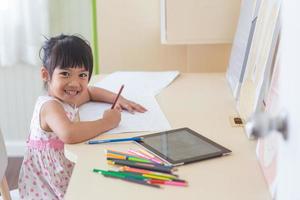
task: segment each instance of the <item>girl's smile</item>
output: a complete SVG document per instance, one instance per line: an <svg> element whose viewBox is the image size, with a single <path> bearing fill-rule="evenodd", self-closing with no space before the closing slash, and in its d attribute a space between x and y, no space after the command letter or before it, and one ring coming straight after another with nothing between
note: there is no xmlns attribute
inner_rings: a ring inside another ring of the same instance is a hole
<svg viewBox="0 0 300 200"><path fill-rule="evenodd" d="M49 94L67 103L72 105L76 105L79 98L84 92L87 92L88 84L88 78L89 74L87 70L83 67L78 67L76 68L68 68L64 69L56 68L55 69L53 73L52 78L48 83L48 88Z"/></svg>

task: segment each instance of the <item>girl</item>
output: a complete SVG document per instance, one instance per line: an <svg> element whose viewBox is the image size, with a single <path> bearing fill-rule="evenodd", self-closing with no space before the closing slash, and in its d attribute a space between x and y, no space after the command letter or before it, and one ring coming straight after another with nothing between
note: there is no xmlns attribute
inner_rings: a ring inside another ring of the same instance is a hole
<svg viewBox="0 0 300 200"><path fill-rule="evenodd" d="M45 84L48 94L44 96L40 96L36 102L30 127L30 134L27 143L28 148L24 158L20 173L19 182L19 190L21 199L63 199L72 171L74 164L65 158L64 153L64 143L76 143L84 141L94 137L101 133L116 127L119 123L121 118L120 113L120 109L125 109L131 112L144 112L147 110L140 105L121 97L120 97L115 109L110 109L105 111L102 118L94 121L83 122L77 121L77 107L89 101L98 101L112 103L116 97L116 94L103 89L88 86L89 81L93 70L93 62L91 49L87 42L79 37L72 35L61 35L47 40L41 49L43 54L42 58L43 66L41 70L41 76Z"/></svg>

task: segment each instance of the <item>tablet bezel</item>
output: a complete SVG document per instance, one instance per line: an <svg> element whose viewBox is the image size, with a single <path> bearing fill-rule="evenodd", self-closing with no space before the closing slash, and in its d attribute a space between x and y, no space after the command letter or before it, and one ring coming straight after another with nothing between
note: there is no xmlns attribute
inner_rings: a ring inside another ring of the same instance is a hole
<svg viewBox="0 0 300 200"><path fill-rule="evenodd" d="M140 137L147 138L156 136L164 134L171 134L175 132L181 131L185 131L190 134L191 134L212 145L216 148L220 150L219 152L212 153L204 155L192 157L186 159L174 160L168 157L155 149L151 146L145 143L144 140L136 142L156 155L160 158L175 166L194 162L208 159L230 154L232 151L217 143L211 140L192 130L189 128L185 127L183 128L175 129L151 134L147 135L140 136Z"/></svg>

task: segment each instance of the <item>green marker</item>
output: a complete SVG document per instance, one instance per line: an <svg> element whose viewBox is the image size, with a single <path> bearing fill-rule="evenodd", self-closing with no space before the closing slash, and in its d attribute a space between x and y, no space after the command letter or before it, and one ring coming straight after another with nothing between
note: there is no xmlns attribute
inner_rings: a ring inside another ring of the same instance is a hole
<svg viewBox="0 0 300 200"><path fill-rule="evenodd" d="M149 163L154 163L152 162L151 161L146 159L140 158L129 156L127 156L127 160L136 162Z"/></svg>
<svg viewBox="0 0 300 200"><path fill-rule="evenodd" d="M97 169L93 169L93 172L100 173L103 175L112 176L113 177L120 178L124 178L127 176L120 174L118 174L103 170Z"/></svg>
<svg viewBox="0 0 300 200"><path fill-rule="evenodd" d="M113 171L109 171L111 170L107 171L98 169L93 169L93 172L100 173L104 175L113 176L119 178L129 178L127 177L133 178L139 180L147 180L147 178L143 176L135 174L123 172Z"/></svg>
<svg viewBox="0 0 300 200"><path fill-rule="evenodd" d="M140 179L127 175L123 174L125 173L121 173L114 171L108 171L97 169L93 169L93 172L97 173L101 173L103 176L108 177L117 178L126 181L131 182L148 186L158 188L160 188L160 186L155 184L148 183L147 180L148 179Z"/></svg>

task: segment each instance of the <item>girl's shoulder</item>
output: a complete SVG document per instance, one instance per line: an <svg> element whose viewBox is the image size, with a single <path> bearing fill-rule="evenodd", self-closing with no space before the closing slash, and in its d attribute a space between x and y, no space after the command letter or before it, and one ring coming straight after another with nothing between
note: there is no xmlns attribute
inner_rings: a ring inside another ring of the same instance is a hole
<svg viewBox="0 0 300 200"><path fill-rule="evenodd" d="M48 101L53 100L60 102L59 100L52 96L46 95L41 95L43 96L39 96L37 99L36 103L44 103Z"/></svg>
<svg viewBox="0 0 300 200"><path fill-rule="evenodd" d="M34 139L44 138L45 139L49 137L54 137L53 133L52 132L48 132L42 129L40 122L41 122L41 118L40 120L41 114L40 116L41 109L46 102L53 101L57 101L57 99L48 95L42 95L37 98L34 109L31 121L30 128L31 132L30 137Z"/></svg>
<svg viewBox="0 0 300 200"><path fill-rule="evenodd" d="M47 95L42 95L44 96L39 96L36 101L35 106L35 110L40 110L41 108L46 102L51 101L55 101L60 103L61 105L61 102L57 99L54 97Z"/></svg>
<svg viewBox="0 0 300 200"><path fill-rule="evenodd" d="M78 108L74 108L68 104L62 102L58 99L54 97L47 95L42 95L44 96L39 96L36 103L35 109L36 113L38 113L39 114L42 107L46 102L51 101L55 101L59 103L63 108L65 111L67 116L73 121L73 120L75 116L78 112Z"/></svg>

